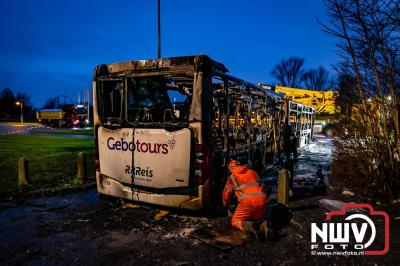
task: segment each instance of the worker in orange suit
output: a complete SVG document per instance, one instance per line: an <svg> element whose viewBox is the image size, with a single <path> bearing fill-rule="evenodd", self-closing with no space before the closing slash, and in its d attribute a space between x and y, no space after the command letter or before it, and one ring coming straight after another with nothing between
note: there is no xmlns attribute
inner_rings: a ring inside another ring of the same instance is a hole
<svg viewBox="0 0 400 266"><path fill-rule="evenodd" d="M228 168L231 174L228 178L223 193L223 203L225 207L230 206L233 194L238 198L238 205L232 217L232 226L246 232L254 234L258 238L267 238L268 228L267 221L263 220L260 224L259 221L264 219L267 210L267 197L261 184L260 183L260 179L257 173L249 168L245 165L240 165L239 161L233 160L229 163Z"/></svg>

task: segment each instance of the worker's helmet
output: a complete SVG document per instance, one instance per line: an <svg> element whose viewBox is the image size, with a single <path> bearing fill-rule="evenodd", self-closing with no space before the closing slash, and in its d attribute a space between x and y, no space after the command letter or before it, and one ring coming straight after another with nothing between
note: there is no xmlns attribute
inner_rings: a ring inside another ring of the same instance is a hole
<svg viewBox="0 0 400 266"><path fill-rule="evenodd" d="M240 165L240 162L236 160L231 160L229 164L228 163L228 167L229 171L230 171L232 172L236 167Z"/></svg>

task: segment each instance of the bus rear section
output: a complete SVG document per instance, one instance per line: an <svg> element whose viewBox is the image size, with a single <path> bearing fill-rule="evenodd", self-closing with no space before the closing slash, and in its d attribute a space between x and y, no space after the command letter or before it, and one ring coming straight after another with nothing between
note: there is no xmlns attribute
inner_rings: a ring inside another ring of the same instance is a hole
<svg viewBox="0 0 400 266"><path fill-rule="evenodd" d="M96 168L97 188L99 193L130 200L171 207L198 210L209 204L211 185L211 160L206 148L204 136L204 124L206 120L202 115L204 72L211 68L210 59L197 56L168 59L126 62L96 67L94 82L94 109L96 148ZM204 67L197 65L206 61L208 65Z"/></svg>
<svg viewBox="0 0 400 266"><path fill-rule="evenodd" d="M123 128L111 130L104 127L98 127L98 139L100 171L98 178L99 192L110 195L132 200L174 207L182 207L182 203L187 201L187 204L201 204L195 202L201 199L196 191L190 187L191 156L191 131L187 128L171 131L154 128Z"/></svg>
<svg viewBox="0 0 400 266"><path fill-rule="evenodd" d="M283 123L290 123L300 139L300 146L306 145L312 138L313 111L284 100L282 95L260 87L230 75L224 66L203 55L149 60L131 61L107 65L101 65L96 68L93 87L94 95L94 116L97 157L96 164L97 188L100 193L136 201L172 207L197 210L206 207L216 207L220 202L222 189L228 175L226 165L230 159L237 159L261 174L267 166L280 162L283 153L281 148Z"/></svg>

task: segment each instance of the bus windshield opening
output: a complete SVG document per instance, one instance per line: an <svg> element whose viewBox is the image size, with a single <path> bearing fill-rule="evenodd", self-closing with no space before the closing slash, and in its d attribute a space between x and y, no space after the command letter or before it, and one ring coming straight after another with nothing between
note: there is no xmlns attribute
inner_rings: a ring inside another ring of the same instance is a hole
<svg viewBox="0 0 400 266"><path fill-rule="evenodd" d="M191 99L191 93L193 84L192 79L187 78L181 79L159 76L147 76L145 77L128 77L123 80L113 80L101 81L99 93L100 94L99 109L100 116L104 122L112 121L112 124L126 123L137 125L141 123L152 124L179 124L188 122Z"/></svg>

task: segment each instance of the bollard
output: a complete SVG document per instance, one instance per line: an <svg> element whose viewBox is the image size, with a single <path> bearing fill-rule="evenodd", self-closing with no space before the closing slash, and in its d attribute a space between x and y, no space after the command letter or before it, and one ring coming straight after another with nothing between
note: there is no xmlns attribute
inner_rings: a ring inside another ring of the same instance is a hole
<svg viewBox="0 0 400 266"><path fill-rule="evenodd" d="M289 196L289 183L290 173L288 170L284 169L283 169L279 171L278 182L278 203L288 206Z"/></svg>
<svg viewBox="0 0 400 266"><path fill-rule="evenodd" d="M29 170L28 161L26 158L22 157L19 159L18 166L18 187L20 188L23 186L28 184L29 178Z"/></svg>
<svg viewBox="0 0 400 266"><path fill-rule="evenodd" d="M80 152L78 155L77 174L76 181L75 183L80 185L84 183L86 179L87 175L86 162L86 155L84 152Z"/></svg>

